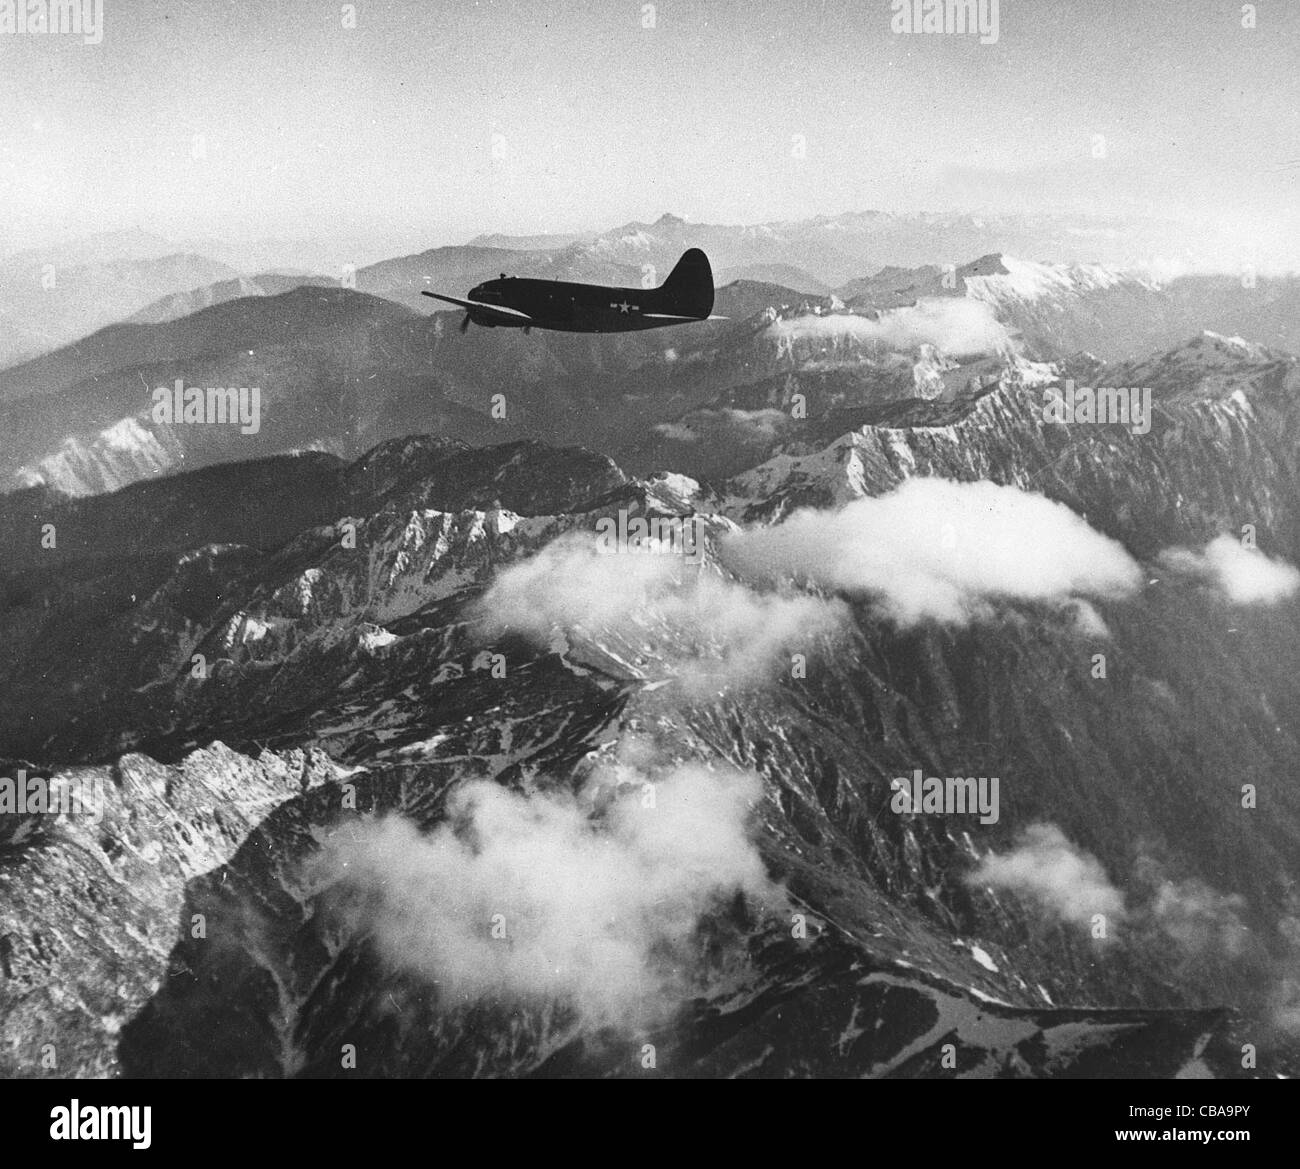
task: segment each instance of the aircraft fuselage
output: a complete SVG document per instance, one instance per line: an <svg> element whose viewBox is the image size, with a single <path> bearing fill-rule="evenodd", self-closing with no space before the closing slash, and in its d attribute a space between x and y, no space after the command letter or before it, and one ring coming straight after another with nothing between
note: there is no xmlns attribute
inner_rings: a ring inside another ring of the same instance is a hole
<svg viewBox="0 0 1300 1169"><path fill-rule="evenodd" d="M470 308L468 312L473 323L485 327L532 327L556 330L601 333L658 328L682 321L649 318L646 313L665 312L659 301L660 289L634 289L525 278L506 277L481 283L467 295L470 300L511 308L528 315L530 320L512 320Z"/></svg>
<svg viewBox="0 0 1300 1169"><path fill-rule="evenodd" d="M685 251L661 286L640 288L612 287L530 278L502 277L479 284L464 298L425 288L421 295L463 307L466 313L461 326L462 333L472 323L485 327L536 328L577 332L600 333L642 330L713 319L714 292L712 270L707 257L698 247Z"/></svg>

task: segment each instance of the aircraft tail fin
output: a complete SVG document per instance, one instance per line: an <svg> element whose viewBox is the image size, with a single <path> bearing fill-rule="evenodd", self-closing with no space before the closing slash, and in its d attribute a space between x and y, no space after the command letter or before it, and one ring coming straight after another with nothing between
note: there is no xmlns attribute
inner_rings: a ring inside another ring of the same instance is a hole
<svg viewBox="0 0 1300 1169"><path fill-rule="evenodd" d="M707 318L711 313L714 302L714 284L711 266L705 253L697 248L691 248L684 253L659 289L661 296L660 303L664 310L687 317Z"/></svg>

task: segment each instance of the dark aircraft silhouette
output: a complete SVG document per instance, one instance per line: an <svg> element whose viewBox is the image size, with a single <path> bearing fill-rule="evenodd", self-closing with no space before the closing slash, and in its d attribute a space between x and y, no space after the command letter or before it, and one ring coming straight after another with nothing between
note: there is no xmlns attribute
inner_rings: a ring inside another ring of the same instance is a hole
<svg viewBox="0 0 1300 1169"><path fill-rule="evenodd" d="M618 332L648 329L695 321L726 318L710 316L714 301L713 275L707 256L698 248L687 249L660 288L634 289L505 276L476 285L465 300L424 290L421 294L468 309L459 329L464 333L471 322L486 327L521 327L527 333L533 328L580 332Z"/></svg>

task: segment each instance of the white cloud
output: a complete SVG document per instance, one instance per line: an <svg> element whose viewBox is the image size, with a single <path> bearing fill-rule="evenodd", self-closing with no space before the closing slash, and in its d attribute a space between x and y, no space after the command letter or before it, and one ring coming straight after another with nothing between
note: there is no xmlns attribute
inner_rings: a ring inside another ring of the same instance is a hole
<svg viewBox="0 0 1300 1169"><path fill-rule="evenodd" d="M722 558L729 568L750 579L795 580L847 593L870 595L890 617L906 627L928 618L955 624L990 614L990 602L1000 598L1067 604L1083 631L1097 633L1103 628L1094 610L1079 610L1078 597L1119 598L1135 592L1143 582L1140 568L1120 544L1096 532L1066 506L1013 487L984 482L963 483L934 478L910 479L888 495L853 501L837 511L799 511L777 527L741 531L722 540Z"/></svg>
<svg viewBox="0 0 1300 1169"><path fill-rule="evenodd" d="M716 437L719 430L739 441L755 441L775 438L790 421L790 416L777 409L744 410L733 408L723 408L697 411L688 416L690 422L669 422L658 424L652 429L664 438L686 442L700 441L702 435Z"/></svg>
<svg viewBox="0 0 1300 1169"><path fill-rule="evenodd" d="M1056 825L1041 823L1026 828L1010 853L988 855L965 879L968 885L1009 891L1027 897L1062 921L1087 926L1095 913L1105 914L1110 921L1126 920L1130 933L1166 950L1172 945L1183 956L1235 960L1244 954L1251 936L1242 918L1247 904L1241 895L1220 893L1196 877L1174 881L1163 876L1158 863L1147 857L1139 858L1135 871L1139 886L1126 909L1124 896L1112 885L1099 861L1070 842Z"/></svg>
<svg viewBox="0 0 1300 1169"><path fill-rule="evenodd" d="M547 545L536 556L501 571L476 608L490 637L513 631L548 646L558 631L568 639L589 637L607 646L612 636L635 646L653 645L653 660L676 676L688 692L760 684L782 654L797 650L808 653L814 640L834 632L848 614L842 603L800 593L756 592L723 577L707 564L694 568L677 555L645 553L599 554L592 533L571 533Z"/></svg>
<svg viewBox="0 0 1300 1169"><path fill-rule="evenodd" d="M689 995L698 970L695 930L707 913L743 893L754 907L785 904L783 895L769 881L748 827L762 784L754 774L689 765L658 773L639 769L645 758L630 752L633 762L598 771L580 798L563 791L525 797L483 780L466 783L448 800L448 820L427 834L399 816L346 828L332 835L312 868L316 885L349 893L335 904L355 928L369 931L386 962L435 981L450 1005L500 999L533 1003L559 1001L577 1009L586 1024L632 1026L654 1022Z"/></svg>
<svg viewBox="0 0 1300 1169"><path fill-rule="evenodd" d="M1015 849L1005 854L990 853L966 879L968 885L1009 891L1031 899L1063 921L1087 926L1095 914L1104 914L1112 923L1124 915L1123 897L1107 878L1104 868L1096 858L1074 846L1056 825L1035 823L1024 830Z"/></svg>
<svg viewBox="0 0 1300 1169"><path fill-rule="evenodd" d="M1248 548L1229 535L1220 535L1199 551L1181 547L1168 549L1161 553L1159 561L1172 571L1204 580L1216 587L1225 598L1235 604L1274 604L1295 594L1300 585L1300 570L1284 561L1270 558L1256 549Z"/></svg>
<svg viewBox="0 0 1300 1169"><path fill-rule="evenodd" d="M1183 952L1190 954L1210 953L1232 957L1240 956L1250 935L1240 916L1245 907L1245 899L1237 895L1223 895L1197 879L1176 882L1168 880L1161 882L1150 907L1150 912L1155 923Z"/></svg>
<svg viewBox="0 0 1300 1169"><path fill-rule="evenodd" d="M1005 326L996 319L992 307L984 302L964 297L921 298L915 305L884 311L877 319L851 314L807 315L791 319L779 319L769 326L769 332L783 344L798 340L832 340L844 338L877 345L894 352L914 352L926 343L951 356L973 356L1004 351L1012 346L1012 339Z"/></svg>
<svg viewBox="0 0 1300 1169"><path fill-rule="evenodd" d="M687 425L674 422L668 422L655 425L653 429L655 433L667 439L682 442L693 442L698 441L698 435Z"/></svg>

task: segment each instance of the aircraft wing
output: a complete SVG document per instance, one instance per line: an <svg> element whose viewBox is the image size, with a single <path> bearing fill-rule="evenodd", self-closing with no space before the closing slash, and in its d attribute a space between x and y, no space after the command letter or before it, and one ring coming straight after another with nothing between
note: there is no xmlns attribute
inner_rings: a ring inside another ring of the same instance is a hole
<svg viewBox="0 0 1300 1169"><path fill-rule="evenodd" d="M679 322L687 322L707 320L729 320L727 316L711 315L706 318L682 315L651 313L639 313L638 316L643 318Z"/></svg>
<svg viewBox="0 0 1300 1169"><path fill-rule="evenodd" d="M498 305L490 305L486 303L457 298L424 290L420 294L437 299L468 309L473 309L480 312L496 315L513 323L532 323L533 319L530 315L519 310Z"/></svg>

